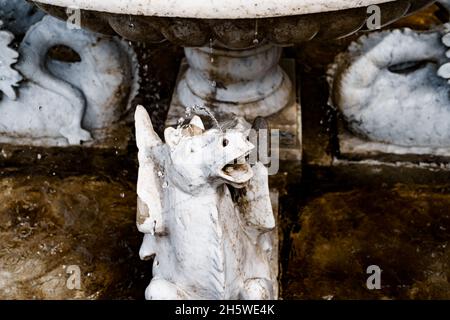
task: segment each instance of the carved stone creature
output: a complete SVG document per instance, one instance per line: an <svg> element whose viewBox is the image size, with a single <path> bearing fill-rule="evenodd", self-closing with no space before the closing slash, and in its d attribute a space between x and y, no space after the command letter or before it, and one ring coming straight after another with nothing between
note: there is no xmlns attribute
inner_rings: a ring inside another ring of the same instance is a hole
<svg viewBox="0 0 450 320"><path fill-rule="evenodd" d="M223 132L219 129L205 130L202 120L196 115L188 125L165 129L165 145L154 131L149 116L143 107L139 106L136 112L136 137L139 150L138 207L138 229L146 234L139 254L143 260L154 257L153 270L154 277L146 291L146 299L273 299L277 275L271 271L270 262L272 254L272 231L275 227L275 220L270 202L267 169L259 162L252 167L244 160L254 147L247 139L245 130L238 128ZM235 201L239 194L240 198L239 205Z"/></svg>
<svg viewBox="0 0 450 320"><path fill-rule="evenodd" d="M450 40L447 25L438 30L425 32L414 31L409 29L386 31L363 36L349 47L348 51L338 56L334 64L329 71L331 90L331 104L340 109L349 130L371 141L382 142L405 147L450 147L450 88L446 78L450 78L450 69L448 63Z"/></svg>
<svg viewBox="0 0 450 320"><path fill-rule="evenodd" d="M66 27L66 23L51 17L45 17L42 21L32 26L28 31L19 47L19 57L8 45L14 37L7 31L0 31L0 73L0 89L4 94L0 102L0 143L40 145L45 146L57 146L78 145L82 142L92 140L91 132L109 127L121 117L128 108L138 89L138 64L133 51L122 41L81 30L71 30ZM77 53L81 61L67 63L48 58L48 50L59 46L68 47ZM16 94L15 87L19 87ZM23 82L19 82L23 77Z"/></svg>

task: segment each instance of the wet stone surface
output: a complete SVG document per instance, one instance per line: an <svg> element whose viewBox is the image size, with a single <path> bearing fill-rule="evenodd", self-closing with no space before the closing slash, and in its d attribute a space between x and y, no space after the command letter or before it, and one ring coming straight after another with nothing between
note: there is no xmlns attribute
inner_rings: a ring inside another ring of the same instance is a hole
<svg viewBox="0 0 450 320"><path fill-rule="evenodd" d="M306 192L300 210L300 217L293 226L290 235L288 270L284 276L284 299L450 299L450 183L441 181L433 183L433 172L425 174L419 170L409 176L415 183L396 182L395 177L388 183L390 173L378 167L374 174L353 185L351 176L336 176L332 185L320 179L308 186L316 191ZM367 274L367 267L375 265L381 268L381 290L368 290L366 283L371 274ZM427 174L430 179L427 184L419 183ZM322 185L322 190L317 189L318 185Z"/></svg>
<svg viewBox="0 0 450 320"><path fill-rule="evenodd" d="M135 228L135 193L134 186L128 183L113 181L96 176L60 177L14 175L0 179L0 299L138 299L143 297L143 292L151 274L148 263L140 262L137 254L141 239ZM81 272L80 277L81 289L70 290L67 284L70 277L68 266L77 266Z"/></svg>

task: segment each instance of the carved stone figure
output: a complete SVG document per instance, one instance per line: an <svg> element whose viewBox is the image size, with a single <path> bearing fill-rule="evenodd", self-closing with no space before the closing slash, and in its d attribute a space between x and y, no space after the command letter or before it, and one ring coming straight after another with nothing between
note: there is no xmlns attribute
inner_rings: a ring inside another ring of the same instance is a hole
<svg viewBox="0 0 450 320"><path fill-rule="evenodd" d="M153 270L154 277L146 291L146 299L273 299L277 275L271 271L270 261L272 254L272 236L270 232L275 228L275 220L270 202L267 169L259 162L252 167L244 160L254 147L247 139L245 130L238 128L222 131L216 128L205 130L202 120L196 115L188 125L165 129L165 145L154 131L149 116L143 107L139 106L136 112L136 137L139 150L138 207L137 223L139 230L146 234L139 254L143 260L154 257Z"/></svg>
<svg viewBox="0 0 450 320"><path fill-rule="evenodd" d="M82 30L69 30L65 23L49 16L31 27L19 47L17 56L13 49L7 47L14 37L7 31L0 31L0 55L5 56L5 63L0 66L0 89L4 94L0 102L0 142L5 143L50 146L59 146L76 145L93 139L93 133L109 127L121 117L128 108L138 89L137 62L133 51L123 42L113 38L108 38ZM59 46L68 47L77 53L81 61L69 63L50 59L48 55L49 50Z"/></svg>
<svg viewBox="0 0 450 320"><path fill-rule="evenodd" d="M339 56L329 71L331 88L331 103L340 110L350 131L370 141L381 142L404 147L426 147L437 148L450 146L450 88L446 78L450 78L447 51L450 44L449 35L446 26L435 31L421 32L408 29L379 32L362 37L351 45L347 51Z"/></svg>

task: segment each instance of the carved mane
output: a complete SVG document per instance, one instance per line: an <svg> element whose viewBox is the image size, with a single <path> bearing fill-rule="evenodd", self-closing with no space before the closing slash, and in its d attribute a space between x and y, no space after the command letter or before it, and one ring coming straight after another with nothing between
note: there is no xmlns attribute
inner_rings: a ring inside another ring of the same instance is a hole
<svg viewBox="0 0 450 320"><path fill-rule="evenodd" d="M14 35L8 31L0 30L0 91L7 96L10 100L16 100L17 96L14 87L18 87L22 77L12 66L17 62L19 56L18 52L11 48L9 46L14 39ZM0 27L4 24L0 19Z"/></svg>

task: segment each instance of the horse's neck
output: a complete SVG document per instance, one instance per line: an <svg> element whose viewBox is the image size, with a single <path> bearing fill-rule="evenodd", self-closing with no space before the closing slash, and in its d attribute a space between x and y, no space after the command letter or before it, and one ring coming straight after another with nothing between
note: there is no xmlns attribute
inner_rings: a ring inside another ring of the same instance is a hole
<svg viewBox="0 0 450 320"><path fill-rule="evenodd" d="M180 214L184 216L190 215L193 216L202 216L206 218L212 217L215 221L220 221L219 216L221 214L226 214L226 212L219 212L220 208L229 207L222 204L232 199L225 197L226 189L223 185L216 188L211 187L202 189L204 190L195 194L189 194L175 187L166 191L166 201L165 206L174 210L175 217Z"/></svg>

